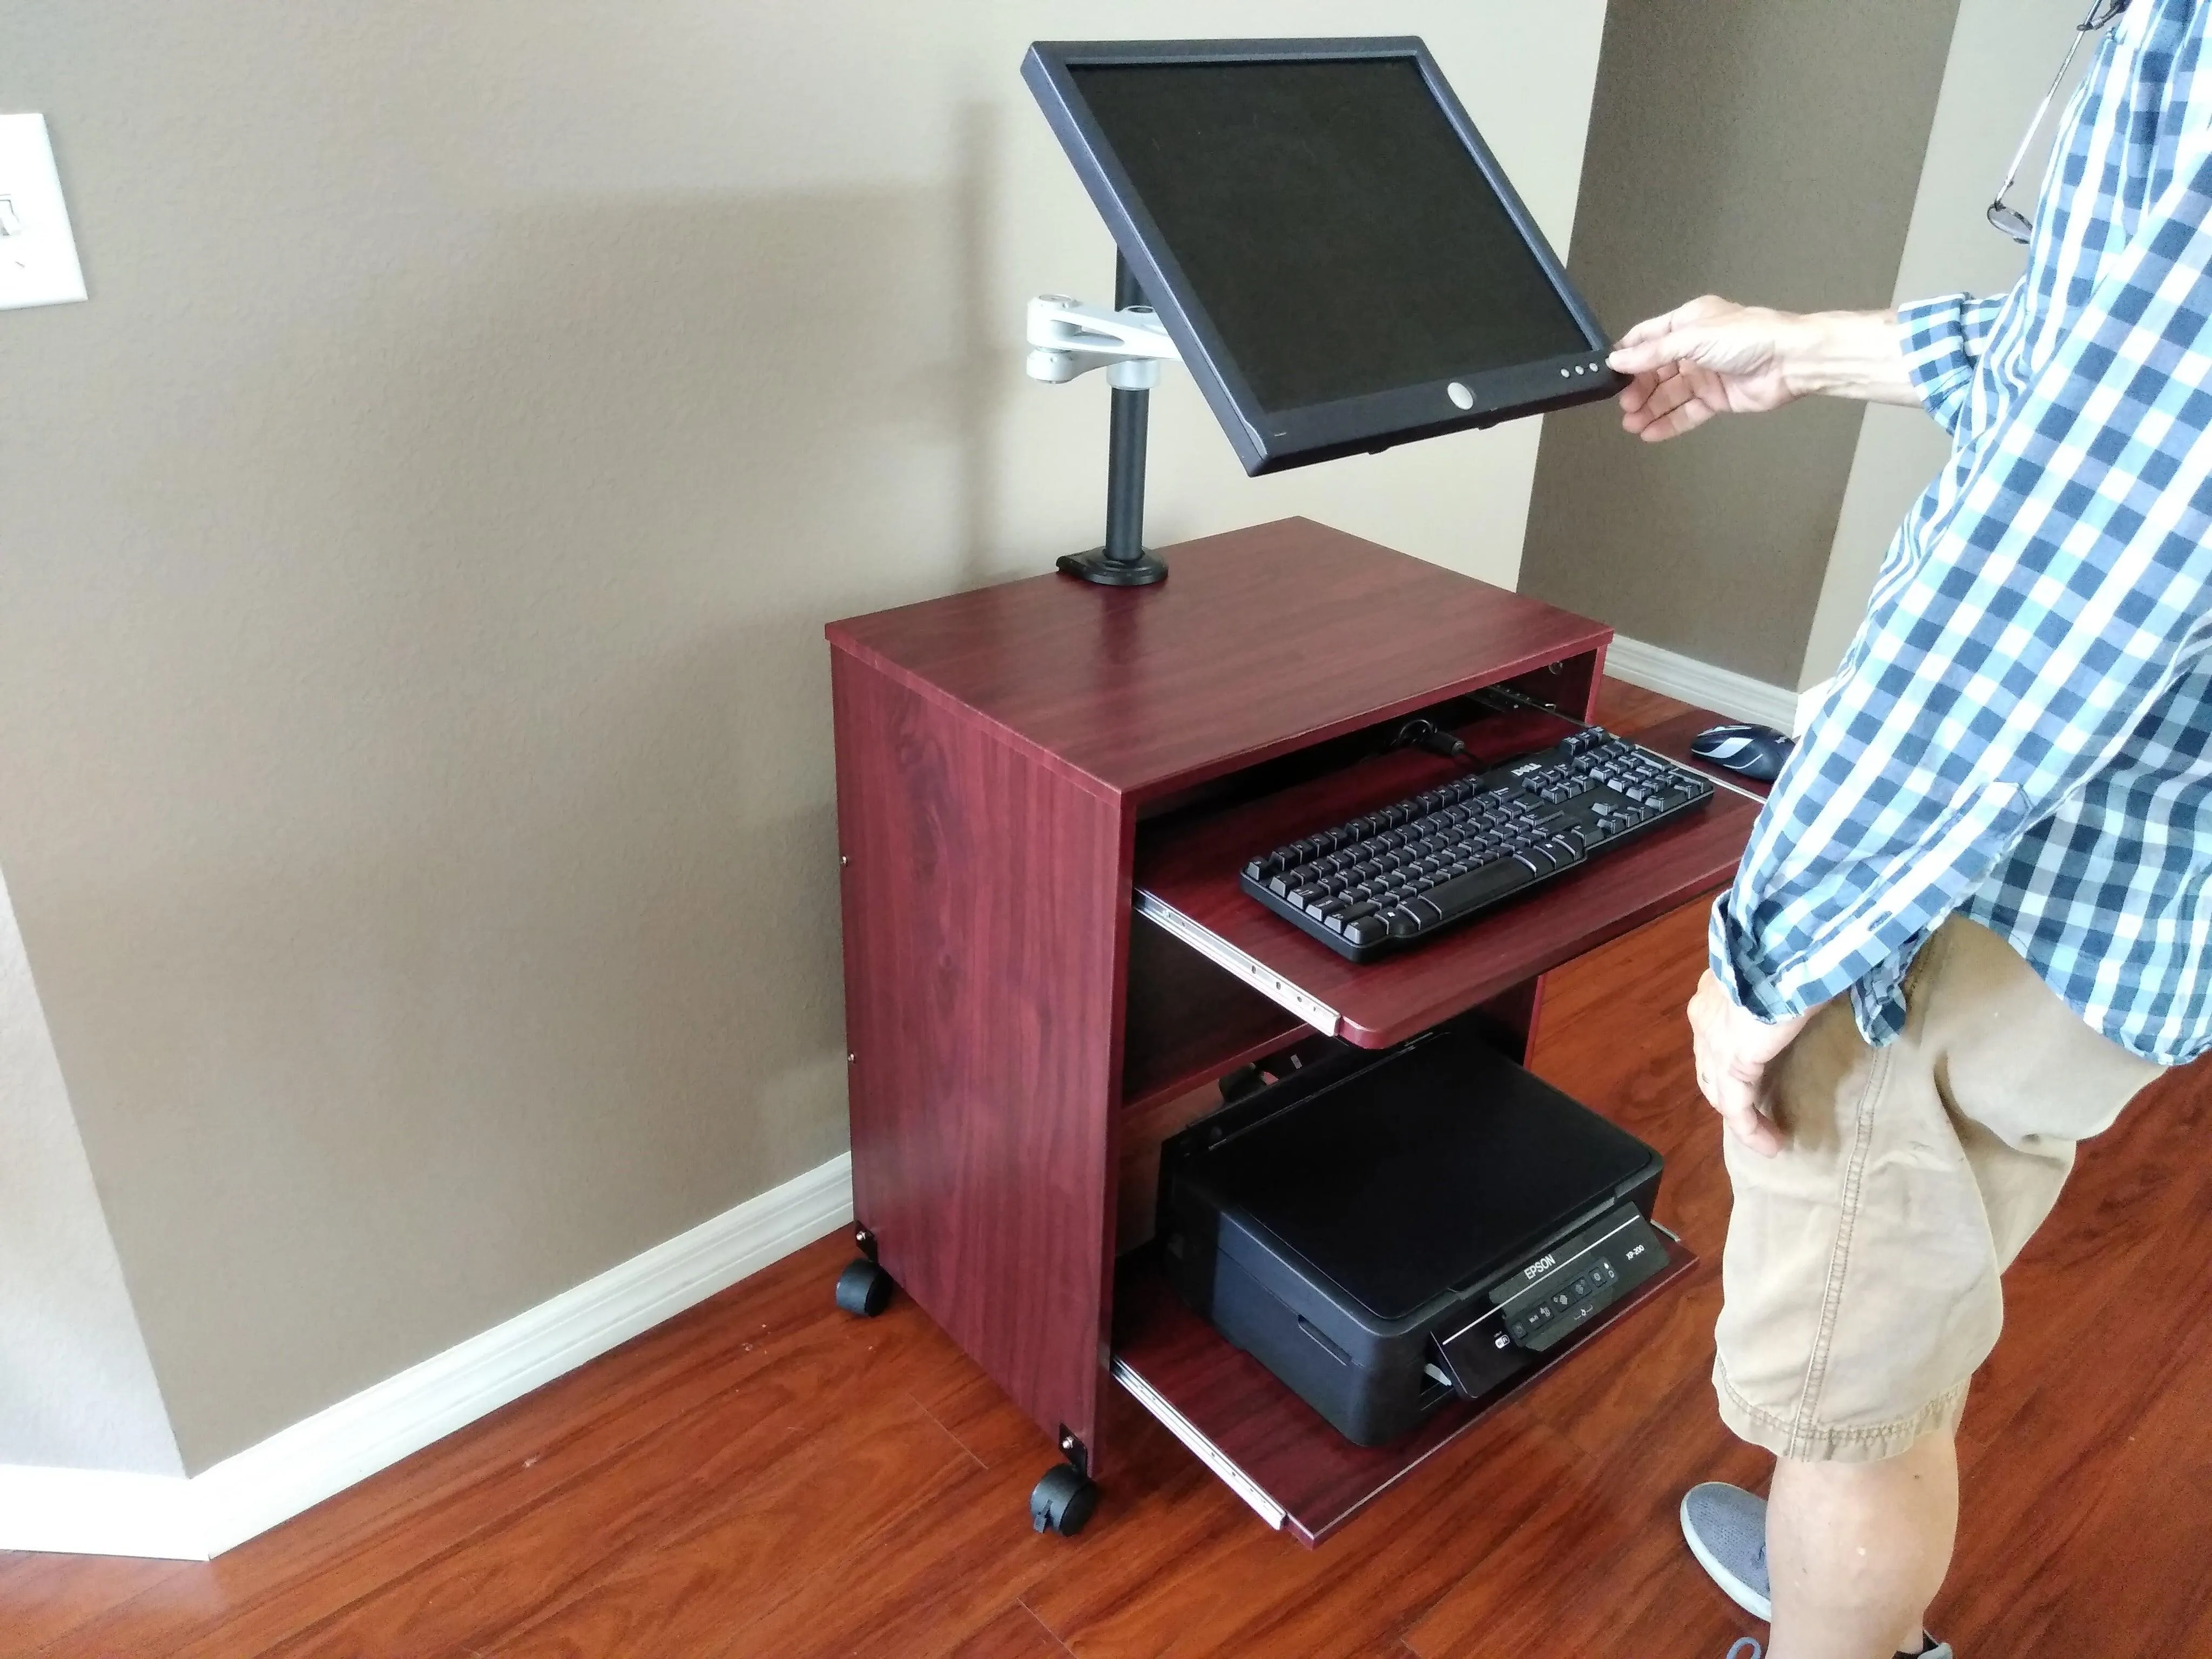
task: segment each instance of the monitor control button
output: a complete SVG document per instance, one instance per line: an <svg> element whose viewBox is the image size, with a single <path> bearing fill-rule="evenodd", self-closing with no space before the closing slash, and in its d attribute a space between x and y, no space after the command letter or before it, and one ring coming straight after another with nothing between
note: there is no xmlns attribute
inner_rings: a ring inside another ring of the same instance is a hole
<svg viewBox="0 0 2212 1659"><path fill-rule="evenodd" d="M1474 400L1474 394L1469 387L1459 381L1452 381L1446 388L1448 395L1453 404L1462 410L1471 410Z"/></svg>

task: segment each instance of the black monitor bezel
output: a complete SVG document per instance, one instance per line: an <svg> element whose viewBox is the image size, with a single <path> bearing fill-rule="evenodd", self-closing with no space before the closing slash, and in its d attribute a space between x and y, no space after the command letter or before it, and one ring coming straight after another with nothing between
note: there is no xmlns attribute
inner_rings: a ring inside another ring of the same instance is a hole
<svg viewBox="0 0 2212 1659"><path fill-rule="evenodd" d="M1041 42L1032 44L1022 71L1044 114L1249 474L1268 472L1601 399L1628 383L1603 365L1610 337L1581 295L1419 37L1219 40ZM1241 374L1076 86L1072 68L1182 64L1339 60L1409 58L1504 208L1560 300L1590 344L1588 351L1287 410L1267 410ZM1449 390L1455 383L1473 395L1468 408L1459 408Z"/></svg>

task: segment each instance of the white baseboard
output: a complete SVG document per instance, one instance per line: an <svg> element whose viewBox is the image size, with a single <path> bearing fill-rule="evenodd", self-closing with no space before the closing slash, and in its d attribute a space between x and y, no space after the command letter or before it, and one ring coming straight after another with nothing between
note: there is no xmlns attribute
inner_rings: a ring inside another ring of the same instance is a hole
<svg viewBox="0 0 2212 1659"><path fill-rule="evenodd" d="M0 1466L0 1550L203 1559L209 1556L191 1507L191 1481L183 1477L70 1468Z"/></svg>
<svg viewBox="0 0 2212 1659"><path fill-rule="evenodd" d="M1764 725L1796 735L1826 690L1826 681L1800 693L1618 634L1607 651L1605 672L1628 683L1712 709L1736 720Z"/></svg>
<svg viewBox="0 0 2212 1659"><path fill-rule="evenodd" d="M852 1219L851 1157L843 1154L189 1478L0 1466L0 1549L207 1559L294 1516L695 1304Z"/></svg>

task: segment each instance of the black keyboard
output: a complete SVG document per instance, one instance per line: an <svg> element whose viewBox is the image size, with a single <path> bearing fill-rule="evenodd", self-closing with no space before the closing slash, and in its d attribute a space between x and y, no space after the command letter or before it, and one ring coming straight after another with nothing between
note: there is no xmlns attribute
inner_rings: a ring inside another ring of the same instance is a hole
<svg viewBox="0 0 2212 1659"><path fill-rule="evenodd" d="M1587 857L1654 824L1696 809L1712 796L1714 785L1702 775L1599 728L1589 726L1553 747L1522 756L1273 850L1243 866L1243 889L1279 915L1357 963L1409 945L1582 864Z"/></svg>

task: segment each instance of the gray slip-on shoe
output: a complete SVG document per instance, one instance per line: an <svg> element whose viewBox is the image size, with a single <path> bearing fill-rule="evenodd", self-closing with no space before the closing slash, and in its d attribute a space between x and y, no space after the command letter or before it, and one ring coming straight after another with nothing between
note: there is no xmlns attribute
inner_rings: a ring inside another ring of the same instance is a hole
<svg viewBox="0 0 2212 1659"><path fill-rule="evenodd" d="M1692 1488L1684 1497L1680 1506L1680 1527L1691 1552L1716 1583L1738 1606L1762 1620L1771 1620L1771 1608L1765 1548L1765 1500L1730 1485L1710 1481Z"/></svg>

